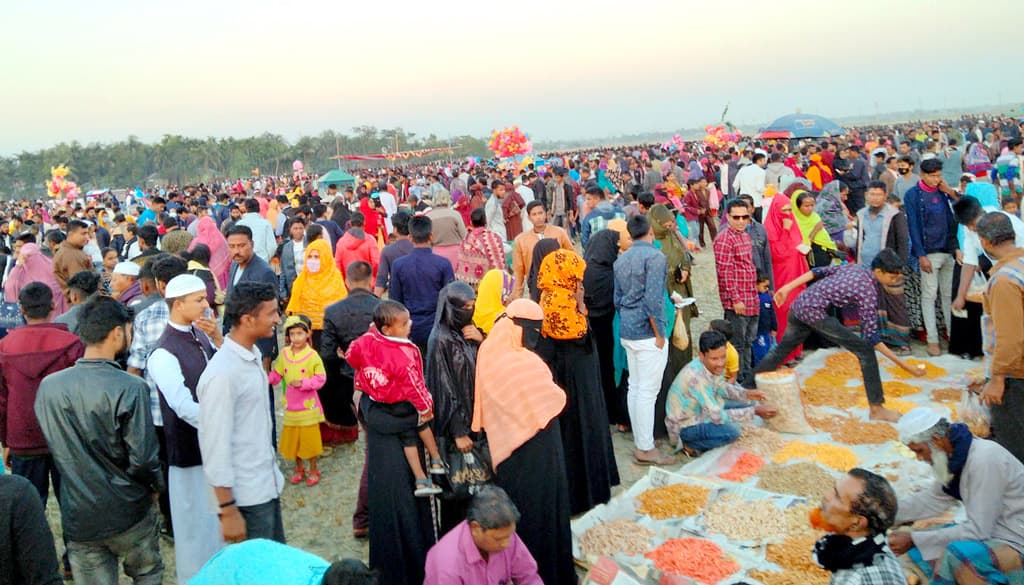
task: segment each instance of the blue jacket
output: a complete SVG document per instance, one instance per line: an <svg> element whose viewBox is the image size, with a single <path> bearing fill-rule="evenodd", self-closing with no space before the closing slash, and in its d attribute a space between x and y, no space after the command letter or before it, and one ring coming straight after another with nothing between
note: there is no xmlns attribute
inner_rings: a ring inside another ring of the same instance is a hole
<svg viewBox="0 0 1024 585"><path fill-rule="evenodd" d="M910 250L911 264L916 265L916 259L928 255L924 243L925 207L924 198L929 195L920 189L920 185L914 185L904 195L904 203L910 237ZM946 199L945 214L947 226L947 239L945 247L941 252L953 253L957 248L957 236L956 221L949 203L949 197L943 193L939 194ZM932 250L933 253L940 250Z"/></svg>

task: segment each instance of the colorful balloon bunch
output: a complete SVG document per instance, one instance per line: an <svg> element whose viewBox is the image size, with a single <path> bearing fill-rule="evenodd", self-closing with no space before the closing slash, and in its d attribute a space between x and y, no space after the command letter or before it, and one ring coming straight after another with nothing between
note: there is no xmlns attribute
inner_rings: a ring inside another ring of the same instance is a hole
<svg viewBox="0 0 1024 585"><path fill-rule="evenodd" d="M56 198L63 196L69 199L76 199L79 195L79 189L76 183L67 179L70 170L66 165L62 164L55 167L51 167L51 180L46 181L46 185L48 193L51 197Z"/></svg>
<svg viewBox="0 0 1024 585"><path fill-rule="evenodd" d="M665 142L661 146L662 150L671 151L681 151L685 150L685 143L679 134L674 134L672 138Z"/></svg>
<svg viewBox="0 0 1024 585"><path fill-rule="evenodd" d="M296 173L301 173L304 169L304 163L300 160L295 160L292 165L293 169Z"/></svg>
<svg viewBox="0 0 1024 585"><path fill-rule="evenodd" d="M500 130L493 131L487 146L500 158L506 158L526 154L532 152L532 143L528 135L521 131L517 125Z"/></svg>
<svg viewBox="0 0 1024 585"><path fill-rule="evenodd" d="M705 126L706 135L703 140L704 145L708 147L713 147L717 149L734 144L742 138L740 132L728 132L723 125L713 126Z"/></svg>

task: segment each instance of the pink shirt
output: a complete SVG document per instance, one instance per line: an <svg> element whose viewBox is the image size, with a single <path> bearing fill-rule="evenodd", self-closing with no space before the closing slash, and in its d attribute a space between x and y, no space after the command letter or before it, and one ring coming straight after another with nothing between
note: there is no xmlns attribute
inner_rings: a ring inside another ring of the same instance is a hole
<svg viewBox="0 0 1024 585"><path fill-rule="evenodd" d="M538 574L535 560L517 535L513 534L508 548L499 553L491 553L485 562L473 540L468 521L463 521L446 534L427 554L424 585L544 585Z"/></svg>

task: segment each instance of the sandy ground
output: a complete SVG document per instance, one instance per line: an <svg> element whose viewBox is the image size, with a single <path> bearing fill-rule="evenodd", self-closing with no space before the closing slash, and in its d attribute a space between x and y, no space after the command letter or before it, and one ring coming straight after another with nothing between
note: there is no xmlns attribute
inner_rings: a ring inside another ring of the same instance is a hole
<svg viewBox="0 0 1024 585"><path fill-rule="evenodd" d="M321 483L314 487L287 485L281 495L285 530L288 543L332 561L348 557L368 560L368 545L366 540L355 539L352 535L351 520L355 506L363 459L363 439L362 435L357 443L328 450L320 462L323 477ZM701 315L692 322L693 333L704 331L709 321L723 316L718 298L713 256L710 249L696 254L692 274ZM613 441L622 483L612 494L626 489L647 472L647 468L635 465L632 460L632 436L614 433ZM165 566L164 584L176 583L172 540L162 536L161 545ZM47 514L57 542L58 553L64 552L60 537L59 511L55 500L52 496L48 502ZM292 462L281 460L281 469L287 479L291 474ZM122 576L121 583L131 583L126 577Z"/></svg>

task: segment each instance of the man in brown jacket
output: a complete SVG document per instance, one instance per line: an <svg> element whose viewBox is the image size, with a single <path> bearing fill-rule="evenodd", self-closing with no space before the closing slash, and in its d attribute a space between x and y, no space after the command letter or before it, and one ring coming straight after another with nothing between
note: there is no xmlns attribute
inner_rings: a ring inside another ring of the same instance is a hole
<svg viewBox="0 0 1024 585"><path fill-rule="evenodd" d="M67 238L59 246L53 258L53 266L54 274L66 298L70 301L67 283L68 278L80 271L94 269L91 257L82 250L89 240L89 226L84 222L77 220L73 220L68 223L67 232Z"/></svg>

